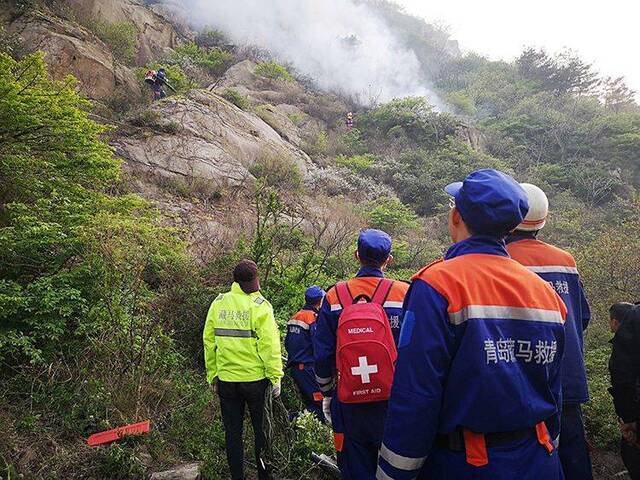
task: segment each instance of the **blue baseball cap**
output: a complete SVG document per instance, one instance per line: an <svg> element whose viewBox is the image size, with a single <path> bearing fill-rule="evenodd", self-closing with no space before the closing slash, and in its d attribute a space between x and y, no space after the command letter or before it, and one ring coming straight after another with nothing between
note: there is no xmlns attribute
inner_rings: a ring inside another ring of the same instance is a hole
<svg viewBox="0 0 640 480"><path fill-rule="evenodd" d="M311 302L319 300L324 297L326 292L319 286L314 285L306 289L305 294L305 299L307 302Z"/></svg>
<svg viewBox="0 0 640 480"><path fill-rule="evenodd" d="M503 237L517 227L526 216L529 209L528 198L525 191L514 178L494 169L484 169L473 172L467 176L463 182L456 182L445 186L445 192L454 197L456 208L460 213L464 221L475 234Z"/></svg>
<svg viewBox="0 0 640 480"><path fill-rule="evenodd" d="M391 237L386 233L380 230L374 229L361 230L358 240L358 252L360 260L371 261L381 263L385 261L389 256L391 251L392 243Z"/></svg>

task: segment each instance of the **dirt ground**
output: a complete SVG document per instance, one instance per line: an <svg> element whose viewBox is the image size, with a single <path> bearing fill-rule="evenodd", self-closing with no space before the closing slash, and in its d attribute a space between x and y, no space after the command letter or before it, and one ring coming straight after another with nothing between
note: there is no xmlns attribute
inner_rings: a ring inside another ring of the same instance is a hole
<svg viewBox="0 0 640 480"><path fill-rule="evenodd" d="M592 452L594 480L630 480L630 477L625 473L626 469L618 453L609 451L596 450Z"/></svg>

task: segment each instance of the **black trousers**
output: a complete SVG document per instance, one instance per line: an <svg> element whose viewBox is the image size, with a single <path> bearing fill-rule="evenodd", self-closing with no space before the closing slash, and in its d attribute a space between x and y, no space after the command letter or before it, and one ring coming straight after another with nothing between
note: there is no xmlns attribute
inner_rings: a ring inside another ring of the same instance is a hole
<svg viewBox="0 0 640 480"><path fill-rule="evenodd" d="M621 441L621 456L624 464L627 469L632 480L640 480L640 448L631 445L623 439Z"/></svg>
<svg viewBox="0 0 640 480"><path fill-rule="evenodd" d="M248 406L254 434L256 462L258 470L259 480L267 480L271 478L267 470L262 454L266 446L266 440L264 429L265 396L270 382L267 378L253 382L230 382L218 381L217 387L221 408L222 418L225 430L225 438L227 458L231 473L232 480L244 480L243 428L244 424L245 407Z"/></svg>

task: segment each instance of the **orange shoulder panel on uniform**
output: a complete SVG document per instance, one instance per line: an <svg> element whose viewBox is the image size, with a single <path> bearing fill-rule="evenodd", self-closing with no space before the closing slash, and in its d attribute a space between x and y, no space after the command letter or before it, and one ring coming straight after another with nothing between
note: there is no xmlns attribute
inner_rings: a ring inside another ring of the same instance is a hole
<svg viewBox="0 0 640 480"><path fill-rule="evenodd" d="M419 272L415 278L425 281L447 300L449 313L457 312L471 305L497 306L529 308L562 312L562 318L566 318L566 307L552 287L518 262L506 257L486 254L469 254L441 262Z"/></svg>
<svg viewBox="0 0 640 480"><path fill-rule="evenodd" d="M561 249L538 240L529 239L512 242L507 245L507 251L513 259L526 266L551 266L576 267L576 262L571 254Z"/></svg>
<svg viewBox="0 0 640 480"><path fill-rule="evenodd" d="M301 310L295 314L292 318L292 320L296 320L301 321L309 325L313 324L316 321L317 315L316 313L310 310Z"/></svg>
<svg viewBox="0 0 640 480"><path fill-rule="evenodd" d="M388 302L395 302L402 303L407 293L409 288L409 284L403 281L394 281L393 285L388 294L386 300Z"/></svg>
<svg viewBox="0 0 640 480"><path fill-rule="evenodd" d="M424 267L415 274L412 276L412 280L419 278L425 271L445 261L441 258L432 262Z"/></svg>
<svg viewBox="0 0 640 480"><path fill-rule="evenodd" d="M379 277L357 277L347 280L347 286L353 299L363 294L371 299L381 280ZM409 285L404 282L398 281L394 281L391 289L387 297L387 301L396 302L402 302L408 290ZM340 303L338 299L335 287L331 287L327 292L326 297L326 301L333 306L339 306Z"/></svg>

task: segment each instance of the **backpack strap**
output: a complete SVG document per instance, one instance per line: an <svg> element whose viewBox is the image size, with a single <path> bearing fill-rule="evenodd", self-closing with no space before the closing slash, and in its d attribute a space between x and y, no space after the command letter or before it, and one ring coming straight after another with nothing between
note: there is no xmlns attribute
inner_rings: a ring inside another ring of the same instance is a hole
<svg viewBox="0 0 640 480"><path fill-rule="evenodd" d="M353 304L353 299L350 293L346 282L342 281L337 283L335 287L336 293L340 304L344 308Z"/></svg>
<svg viewBox="0 0 640 480"><path fill-rule="evenodd" d="M385 302L389 294L394 282L391 279L383 278L379 283L371 299L371 303L376 303L382 306Z"/></svg>

